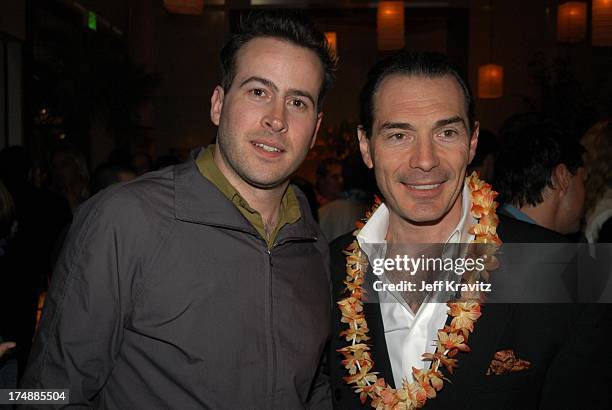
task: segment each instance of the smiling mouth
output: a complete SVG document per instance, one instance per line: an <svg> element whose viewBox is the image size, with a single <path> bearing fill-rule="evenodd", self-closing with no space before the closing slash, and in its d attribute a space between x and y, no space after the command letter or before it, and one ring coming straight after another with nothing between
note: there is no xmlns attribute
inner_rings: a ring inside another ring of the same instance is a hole
<svg viewBox="0 0 612 410"><path fill-rule="evenodd" d="M411 185L407 184L408 187L412 189L419 190L430 190L438 188L441 184L442 183L437 183L439 184L420 185Z"/></svg>
<svg viewBox="0 0 612 410"><path fill-rule="evenodd" d="M274 153L280 153L285 151L281 149L273 146L272 146L262 143L256 143L252 142L253 145L267 152Z"/></svg>

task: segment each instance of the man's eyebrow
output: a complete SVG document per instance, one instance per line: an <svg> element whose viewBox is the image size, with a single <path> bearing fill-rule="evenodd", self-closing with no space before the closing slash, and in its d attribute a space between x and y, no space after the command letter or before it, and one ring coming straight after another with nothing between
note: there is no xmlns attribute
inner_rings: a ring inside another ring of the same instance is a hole
<svg viewBox="0 0 612 410"><path fill-rule="evenodd" d="M314 98L309 92L297 89L289 89L287 93L289 95L296 96L300 96L309 99L314 106L315 102Z"/></svg>
<svg viewBox="0 0 612 410"><path fill-rule="evenodd" d="M270 80L261 77L255 76L251 76L245 80L240 84L240 88L241 87L250 82L257 82L262 84L270 88L276 92L278 91L278 87Z"/></svg>
<svg viewBox="0 0 612 410"><path fill-rule="evenodd" d="M463 118L459 116L455 116L449 118L440 120L435 123L434 128L438 128L453 124L460 123L467 129L467 126Z"/></svg>
<svg viewBox="0 0 612 410"><path fill-rule="evenodd" d="M278 92L279 90L277 86L270 80L261 77L255 76L251 76L242 82L239 87L241 87L250 82L257 82L262 84L272 89L273 91ZM289 89L287 93L288 95L301 96L306 98L310 100L313 105L315 104L314 98L311 94L306 91L301 90L297 89Z"/></svg>
<svg viewBox="0 0 612 410"><path fill-rule="evenodd" d="M386 122L382 124L380 128L381 130L396 129L415 131L416 129L414 126L409 123L393 122Z"/></svg>

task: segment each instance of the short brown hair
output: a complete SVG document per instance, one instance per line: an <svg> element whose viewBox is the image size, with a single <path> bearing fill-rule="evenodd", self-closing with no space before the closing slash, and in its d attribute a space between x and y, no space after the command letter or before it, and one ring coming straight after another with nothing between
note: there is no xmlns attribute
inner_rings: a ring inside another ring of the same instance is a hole
<svg viewBox="0 0 612 410"><path fill-rule="evenodd" d="M263 37L277 38L308 49L315 53L322 65L324 77L319 92L317 100L317 110L322 111L322 102L326 93L333 83L337 63L337 59L323 33L317 29L313 22L301 12L280 10L260 10L251 12L241 19L239 33L232 35L220 52L221 72L221 85L226 93L229 89L235 76L236 56L238 51L252 39Z"/></svg>

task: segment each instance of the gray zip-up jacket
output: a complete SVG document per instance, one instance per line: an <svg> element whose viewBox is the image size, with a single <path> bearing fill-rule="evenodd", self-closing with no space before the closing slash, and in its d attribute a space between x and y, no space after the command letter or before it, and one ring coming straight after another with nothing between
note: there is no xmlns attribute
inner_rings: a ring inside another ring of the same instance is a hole
<svg viewBox="0 0 612 410"><path fill-rule="evenodd" d="M152 173L129 183L112 187L85 203L76 214L54 275L22 388L69 388L71 406L118 409L287 409L331 407L329 385L319 366L330 327L331 303L327 245L308 209L303 195L296 189L302 216L298 222L283 226L272 249L227 198L199 173L193 158L186 163Z"/></svg>

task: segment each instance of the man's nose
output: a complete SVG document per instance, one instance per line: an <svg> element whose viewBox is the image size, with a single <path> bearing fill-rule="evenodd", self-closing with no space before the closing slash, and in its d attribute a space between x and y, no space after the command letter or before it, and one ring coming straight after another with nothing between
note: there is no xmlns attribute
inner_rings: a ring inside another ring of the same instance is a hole
<svg viewBox="0 0 612 410"><path fill-rule="evenodd" d="M271 104L268 110L262 118L262 126L266 129L273 132L278 133L283 133L287 131L287 126L286 113L284 105L285 104L275 103Z"/></svg>
<svg viewBox="0 0 612 410"><path fill-rule="evenodd" d="M430 138L419 138L412 156L411 157L409 163L412 168L417 168L423 171L430 171L439 165L439 160L434 143L432 142Z"/></svg>

